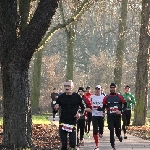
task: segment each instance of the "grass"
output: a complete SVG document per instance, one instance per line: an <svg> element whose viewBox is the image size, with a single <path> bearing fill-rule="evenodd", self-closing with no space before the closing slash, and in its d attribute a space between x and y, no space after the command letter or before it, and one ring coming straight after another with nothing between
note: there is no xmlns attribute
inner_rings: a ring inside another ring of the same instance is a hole
<svg viewBox="0 0 150 150"><path fill-rule="evenodd" d="M50 124L51 123L48 118L50 116L48 115L34 115L33 114L32 119L33 124ZM3 119L4 118L0 117L0 125L4 124L3 123Z"/></svg>
<svg viewBox="0 0 150 150"><path fill-rule="evenodd" d="M0 117L0 125L4 124L3 123L3 119L4 118Z"/></svg>
<svg viewBox="0 0 150 150"><path fill-rule="evenodd" d="M150 118L150 110L148 110L147 113L147 117Z"/></svg>
<svg viewBox="0 0 150 150"><path fill-rule="evenodd" d="M48 118L51 114L41 114L43 115L39 114L41 115L34 115L32 116L32 120L33 124L50 124L51 123ZM148 110L147 114L148 122L150 122L150 110ZM0 117L0 125L4 124L3 123L3 119L4 118ZM131 123L133 120L134 112L132 112L132 114ZM105 119L105 126L107 126L107 119Z"/></svg>
<svg viewBox="0 0 150 150"><path fill-rule="evenodd" d="M50 122L48 118L50 116L46 115L34 115L33 117L32 115L32 120L33 124L50 124Z"/></svg>

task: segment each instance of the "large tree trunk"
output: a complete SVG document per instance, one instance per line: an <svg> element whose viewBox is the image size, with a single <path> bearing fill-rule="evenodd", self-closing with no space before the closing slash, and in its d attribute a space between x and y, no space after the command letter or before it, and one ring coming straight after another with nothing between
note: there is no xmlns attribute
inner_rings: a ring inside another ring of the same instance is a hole
<svg viewBox="0 0 150 150"><path fill-rule="evenodd" d="M26 27L21 29L22 33L20 37L17 37L18 33L16 33L17 29L16 25L17 23L17 0L6 1L0 0L0 48L1 46L0 52L0 56L2 72L3 92L3 103L4 107L3 120L3 125L4 130L3 139L3 147L12 149L17 148L23 148L28 147L31 140L31 112L29 98L28 72L29 64L33 54L41 41L49 26L52 18L55 13L55 11L58 6L58 0L40 0L38 7L33 17L30 22Z"/></svg>
<svg viewBox="0 0 150 150"><path fill-rule="evenodd" d="M2 71L3 77L2 75L3 87L3 91L4 89L3 96L3 100L4 112L3 111L4 124L3 122L4 128L3 145L9 148L18 147L27 147L28 145L26 134L27 124L26 125L27 104L26 97L28 96L26 91L28 86L27 87L28 81L28 74L27 70L19 70L15 68L14 64L4 64L6 65L2 65Z"/></svg>
<svg viewBox="0 0 150 150"><path fill-rule="evenodd" d="M119 24L118 39L118 43L116 53L116 62L114 72L114 81L115 81L117 85L117 89L119 93L121 91L121 87L122 73L123 58L124 54L124 50L125 36L126 28L127 12L127 8L128 0L122 0L121 16L119 20Z"/></svg>
<svg viewBox="0 0 150 150"><path fill-rule="evenodd" d="M143 0L142 2L141 25L139 43L139 51L137 59L137 70L135 88L135 99L137 103L136 104L134 114L134 120L133 124L136 125L145 125L146 121L147 112L148 106L148 91L149 83L148 85L149 77L149 65L150 41L150 32L148 27L150 24L150 20L149 22L150 16L150 1L148 0Z"/></svg>

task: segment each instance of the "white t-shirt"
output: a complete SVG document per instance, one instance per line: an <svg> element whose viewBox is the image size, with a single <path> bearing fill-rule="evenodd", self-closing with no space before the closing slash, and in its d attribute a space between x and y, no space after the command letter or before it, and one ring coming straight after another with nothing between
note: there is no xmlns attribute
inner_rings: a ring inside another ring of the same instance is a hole
<svg viewBox="0 0 150 150"><path fill-rule="evenodd" d="M98 111L98 109L97 111L98 107L103 107L103 98L106 96L102 95L98 95L100 96L95 95L91 95L90 99L92 103L92 116L103 116L103 111Z"/></svg>

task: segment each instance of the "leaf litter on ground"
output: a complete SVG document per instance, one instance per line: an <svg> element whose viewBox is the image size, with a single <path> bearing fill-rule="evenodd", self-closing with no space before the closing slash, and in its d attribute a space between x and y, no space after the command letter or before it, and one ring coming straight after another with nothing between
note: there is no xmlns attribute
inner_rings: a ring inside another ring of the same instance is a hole
<svg viewBox="0 0 150 150"><path fill-rule="evenodd" d="M55 124L51 123L52 124L33 124L32 129L32 139L34 146L34 150L56 150L60 149L60 145L61 145L59 134L59 130L57 126ZM3 131L3 127L1 125L0 127L0 144L2 144Z"/></svg>

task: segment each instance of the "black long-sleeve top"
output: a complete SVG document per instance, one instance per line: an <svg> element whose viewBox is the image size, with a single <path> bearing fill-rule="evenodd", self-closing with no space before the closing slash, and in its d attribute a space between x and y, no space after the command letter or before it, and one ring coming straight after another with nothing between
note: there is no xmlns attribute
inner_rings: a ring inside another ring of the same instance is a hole
<svg viewBox="0 0 150 150"><path fill-rule="evenodd" d="M57 105L58 103L60 107L61 106L60 122L60 124L63 123L72 125L76 125L76 117L74 117L77 113L79 107L80 105L82 115L84 113L85 105L84 101L82 99L79 94L75 93L72 93L72 95L66 95L66 93L62 93L64 94L61 94L58 98L56 102Z"/></svg>

